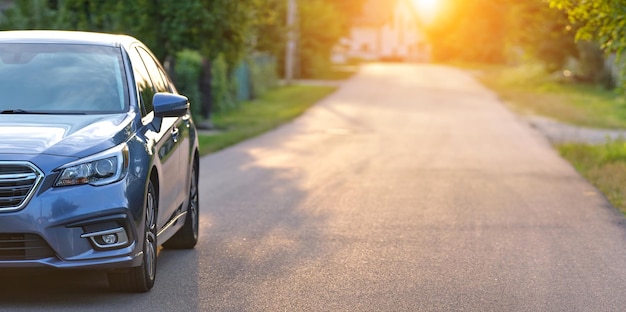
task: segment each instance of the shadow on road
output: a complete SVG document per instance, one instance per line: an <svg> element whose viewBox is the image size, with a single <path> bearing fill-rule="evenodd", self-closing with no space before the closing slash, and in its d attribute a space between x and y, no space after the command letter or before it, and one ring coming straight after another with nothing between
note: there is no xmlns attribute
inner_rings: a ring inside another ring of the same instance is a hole
<svg viewBox="0 0 626 312"><path fill-rule="evenodd" d="M197 271L197 252L193 250L184 250L176 251L162 250L159 255L157 282L152 291L146 294L118 293L109 289L105 271L87 270L20 269L0 269L0 311L114 311L127 310L129 305L152 306L154 311L173 310L177 308L170 299L168 288L174 288L178 285L188 280L189 276L183 275L178 271L183 263L187 273Z"/></svg>
<svg viewBox="0 0 626 312"><path fill-rule="evenodd" d="M324 254L333 251L319 244L324 241L322 230L330 217L316 201L317 197L302 185L310 173L303 164L295 164L291 162L294 153L307 152L283 146L275 149L267 146L276 146L271 142L274 135L269 134L255 141L254 146L239 146L203 159L202 176L200 182L204 191L202 209L204 225L200 251L201 266L204 273L200 280L201 295L209 296L209 305L202 308L214 309L243 310L266 306L263 301L271 298L278 300L270 292L273 287L307 262L323 258Z"/></svg>
<svg viewBox="0 0 626 312"><path fill-rule="evenodd" d="M243 150L232 150L203 159L200 184L201 190L201 226L200 241L194 250L161 250L158 258L157 279L155 287L147 294L119 293L109 290L105 271L34 269L0 269L0 311L112 311L127 310L130 305L148 311L173 311L178 310L201 311L217 307L235 310L243 310L257 305L263 284L278 280L290 270L311 259L320 257L319 236L323 234L317 231L327 218L323 213L312 214L298 208L308 195L299 188L299 172L293 170L259 164L257 159Z"/></svg>

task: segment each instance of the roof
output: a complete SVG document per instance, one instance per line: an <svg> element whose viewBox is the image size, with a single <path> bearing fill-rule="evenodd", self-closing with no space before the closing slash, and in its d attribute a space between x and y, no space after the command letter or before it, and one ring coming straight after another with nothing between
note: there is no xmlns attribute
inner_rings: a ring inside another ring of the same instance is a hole
<svg viewBox="0 0 626 312"><path fill-rule="evenodd" d="M132 42L139 41L134 38L126 35L110 34L89 32L73 31L39 30L19 30L17 31L0 31L0 42L23 43L57 43L80 44L86 44L112 46L128 45Z"/></svg>

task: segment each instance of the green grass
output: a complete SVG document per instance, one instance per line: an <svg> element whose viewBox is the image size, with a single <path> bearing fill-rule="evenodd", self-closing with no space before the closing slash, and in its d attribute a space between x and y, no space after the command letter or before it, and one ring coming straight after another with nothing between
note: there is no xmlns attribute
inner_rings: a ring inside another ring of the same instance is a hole
<svg viewBox="0 0 626 312"><path fill-rule="evenodd" d="M556 75L548 75L541 67L528 65L516 67L501 67L495 66L472 68L477 77L485 85L498 93L503 101L519 113L529 115L541 115L574 125L607 129L626 128L626 98L617 92L594 86L567 82L563 77Z"/></svg>
<svg viewBox="0 0 626 312"><path fill-rule="evenodd" d="M471 66L466 68L475 74L481 82L499 94L500 98L515 111L524 115L539 115L549 117L559 121L575 125L597 128L626 129L626 99L624 95L598 87L568 82L562 77L546 74L539 66L527 66L515 67L489 66ZM562 156L572 164L580 173L606 196L613 206L626 215L626 140L614 140L603 145L575 144L563 144L556 147Z"/></svg>
<svg viewBox="0 0 626 312"><path fill-rule="evenodd" d="M353 65L352 66L346 65L335 65L329 70L325 72L319 74L315 79L331 80L344 80L348 79L354 75L358 71L359 65Z"/></svg>
<svg viewBox="0 0 626 312"><path fill-rule="evenodd" d="M270 91L257 100L242 103L240 107L213 115L212 122L218 130L211 134L199 134L200 155L205 155L222 149L263 133L291 120L300 115L308 108L334 91L336 87L293 85L278 88Z"/></svg>
<svg viewBox="0 0 626 312"><path fill-rule="evenodd" d="M602 192L606 196L613 206L626 215L626 143L622 139L597 146L581 144L566 144L558 146L559 153L571 163L582 175Z"/></svg>

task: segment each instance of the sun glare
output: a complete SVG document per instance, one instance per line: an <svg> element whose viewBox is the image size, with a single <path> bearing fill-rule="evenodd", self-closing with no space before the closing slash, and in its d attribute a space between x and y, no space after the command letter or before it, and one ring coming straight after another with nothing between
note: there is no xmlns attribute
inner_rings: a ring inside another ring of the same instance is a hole
<svg viewBox="0 0 626 312"><path fill-rule="evenodd" d="M414 6L418 14L424 21L428 23L432 22L435 18L438 12L440 4L440 0L412 0Z"/></svg>

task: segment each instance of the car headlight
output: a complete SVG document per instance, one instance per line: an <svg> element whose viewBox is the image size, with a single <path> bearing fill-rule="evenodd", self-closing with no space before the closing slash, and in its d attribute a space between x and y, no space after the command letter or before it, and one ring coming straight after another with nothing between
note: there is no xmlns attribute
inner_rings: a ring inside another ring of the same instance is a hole
<svg viewBox="0 0 626 312"><path fill-rule="evenodd" d="M59 168L61 172L54 185L55 187L89 184L98 186L112 183L120 180L127 174L129 163L129 155L128 146L124 143L113 148L97 154L69 163Z"/></svg>

